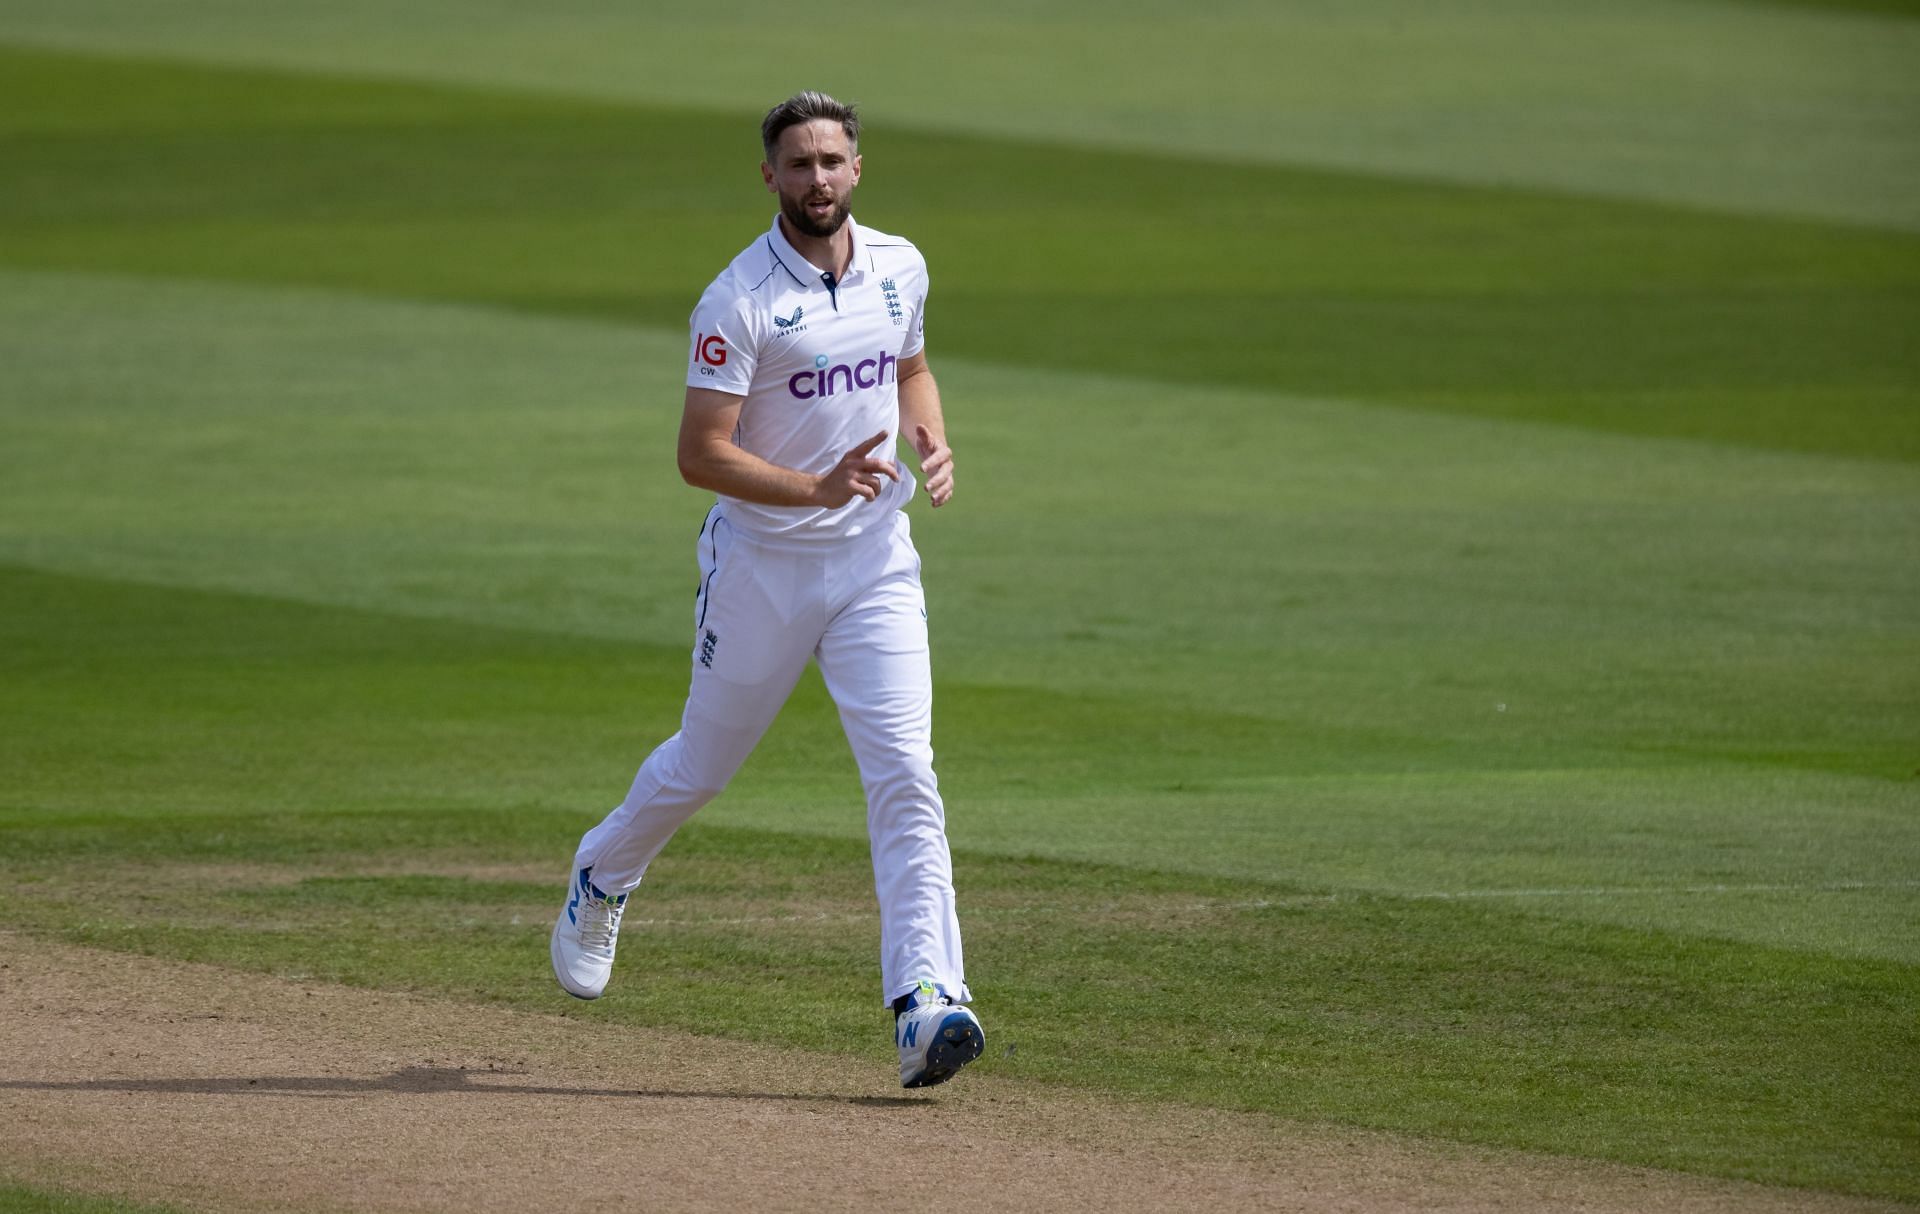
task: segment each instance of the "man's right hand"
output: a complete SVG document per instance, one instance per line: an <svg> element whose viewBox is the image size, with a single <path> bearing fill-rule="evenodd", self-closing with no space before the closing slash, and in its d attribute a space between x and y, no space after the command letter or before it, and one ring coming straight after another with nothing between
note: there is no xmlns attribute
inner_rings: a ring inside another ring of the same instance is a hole
<svg viewBox="0 0 1920 1214"><path fill-rule="evenodd" d="M899 480L896 462L874 457L871 453L889 437L888 432L882 431L848 451L831 470L817 480L814 496L817 504L828 509L838 508L857 496L869 501L876 499L881 489L881 477Z"/></svg>

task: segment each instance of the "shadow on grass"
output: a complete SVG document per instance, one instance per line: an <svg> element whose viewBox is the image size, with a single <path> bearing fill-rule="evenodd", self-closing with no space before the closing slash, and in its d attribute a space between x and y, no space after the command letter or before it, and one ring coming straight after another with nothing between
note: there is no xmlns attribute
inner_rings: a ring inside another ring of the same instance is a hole
<svg viewBox="0 0 1920 1214"><path fill-rule="evenodd" d="M377 1093L412 1094L453 1093L653 1099L687 1099L808 1102L882 1108L923 1106L929 1102L922 1097L844 1096L816 1093L780 1093L698 1090L665 1090L564 1087L514 1083L474 1083L474 1077L489 1075L511 1076L518 1072L475 1071L465 1068L410 1066L379 1078L278 1076L159 1079L100 1079L68 1081L0 1080L0 1090L147 1092L213 1095L287 1095L336 1098Z"/></svg>

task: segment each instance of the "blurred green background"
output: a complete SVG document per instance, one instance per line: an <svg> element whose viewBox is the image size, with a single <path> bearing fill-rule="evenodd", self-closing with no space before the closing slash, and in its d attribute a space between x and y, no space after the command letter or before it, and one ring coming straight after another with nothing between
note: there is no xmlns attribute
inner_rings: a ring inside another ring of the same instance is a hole
<svg viewBox="0 0 1920 1214"><path fill-rule="evenodd" d="M915 239L932 265L929 336L962 472L955 508L913 513L934 617L940 762L982 1017L1021 1052L981 1068L1097 1088L1844 1191L1920 1197L1920 371L1920 4L1659 2L1157 6L853 6L828 21L761 4L710 17L607 4L6 3L0 16L0 866L0 917L26 931L247 967L556 1009L540 946L571 847L678 717L702 498L674 474L686 314L703 286L770 218L757 173L757 116L793 89L819 86L865 106L860 219ZM664 856L602 1015L883 1057L857 783L822 689L810 678L742 777ZM769 1028L738 1009L771 980L809 1017ZM78 875L152 891L80 916Z"/></svg>

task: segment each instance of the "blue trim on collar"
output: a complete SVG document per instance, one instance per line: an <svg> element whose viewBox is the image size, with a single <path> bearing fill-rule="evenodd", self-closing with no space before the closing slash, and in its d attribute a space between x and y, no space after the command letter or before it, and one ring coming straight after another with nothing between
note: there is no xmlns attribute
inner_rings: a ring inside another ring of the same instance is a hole
<svg viewBox="0 0 1920 1214"><path fill-rule="evenodd" d="M770 253L774 260L778 264L801 286L806 287L812 284L807 280L803 279L788 266L780 256L770 232L765 239Z"/></svg>
<svg viewBox="0 0 1920 1214"><path fill-rule="evenodd" d="M770 255L800 287L811 289L820 284L818 269L799 255L779 228L779 217L777 214L765 238ZM847 272L878 273L877 260L867 239L856 220L850 214L846 224L851 228L854 245ZM790 266L778 252L784 244L808 267L809 274L801 275ZM863 254L867 263L864 267L859 264Z"/></svg>

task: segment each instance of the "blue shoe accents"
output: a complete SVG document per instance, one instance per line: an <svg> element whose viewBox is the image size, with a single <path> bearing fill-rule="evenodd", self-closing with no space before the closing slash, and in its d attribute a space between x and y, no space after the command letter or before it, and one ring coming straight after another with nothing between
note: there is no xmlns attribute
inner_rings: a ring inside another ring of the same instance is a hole
<svg viewBox="0 0 1920 1214"><path fill-rule="evenodd" d="M973 1013L957 1008L938 1021L931 1031L931 1038L926 1048L924 1069L916 1076L910 1078L902 1085L909 1088L934 1086L945 1082L967 1064L979 1058L984 1050L984 1033ZM902 1035L902 1048L912 1048L913 1042L905 1039L917 1025L910 1025Z"/></svg>

